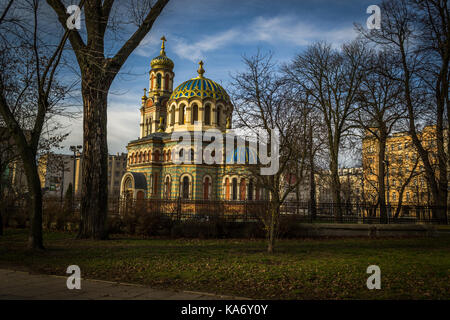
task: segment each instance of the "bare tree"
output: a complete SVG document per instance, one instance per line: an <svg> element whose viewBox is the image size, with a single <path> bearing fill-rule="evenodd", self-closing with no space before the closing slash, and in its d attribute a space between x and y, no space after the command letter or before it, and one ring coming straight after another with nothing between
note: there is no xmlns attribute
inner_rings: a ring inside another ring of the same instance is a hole
<svg viewBox="0 0 450 320"><path fill-rule="evenodd" d="M84 111L83 122L84 142L83 142L81 219L78 238L107 239L106 225L108 197L107 184L108 153L106 120L107 116L107 98L110 87L114 79L129 56L151 29L153 24L169 0L158 0L152 5L153 1L131 2L131 8L124 9L129 11L138 27L134 32L114 54L109 54L105 49L106 34L110 31L117 40L126 32L119 32L120 24L113 23L111 13L114 5L121 6L113 0L86 0L84 9L85 19L84 29L86 33L85 40L77 29L69 30L69 39L81 72L83 104ZM69 16L66 12L66 8L61 0L47 0L47 2L54 10L62 27L68 31L66 23Z"/></svg>
<svg viewBox="0 0 450 320"><path fill-rule="evenodd" d="M238 118L236 122L237 128L243 129L254 134L260 129L270 137L273 128L279 131L279 170L271 175L260 175L260 166L250 166L252 176L256 178L258 187L269 191L268 207L266 211L261 213L262 220L266 228L268 243L267 251L273 253L277 236L280 219L280 209L286 198L302 180L306 155L304 143L306 136L302 134L304 126L301 116L298 112L299 108L292 105L293 100L285 99L286 93L284 86L271 59L271 54L263 54L259 52L254 56L243 58L246 68L244 72L238 73L233 76L233 96L236 114Z"/></svg>
<svg viewBox="0 0 450 320"><path fill-rule="evenodd" d="M342 219L341 200L341 187L338 170L339 166L339 154L340 148L346 136L352 128L352 123L348 120L356 110L356 96L363 77L364 55L364 48L358 41L342 46L342 51L332 49L330 44L317 43L309 47L304 53L297 55L289 65L285 67L284 71L290 79L294 83L311 97L311 105L321 112L327 132L327 143L330 159L329 167L331 175L331 185L333 201L336 206L336 219Z"/></svg>
<svg viewBox="0 0 450 320"><path fill-rule="evenodd" d="M21 3L22 13L29 13L30 22L26 19L14 19L8 22L8 12L12 7L11 3L6 7L7 11L3 13L0 28L8 31L9 36L2 39L0 53L0 115L10 134L13 138L26 176L30 211L30 229L28 245L33 249L43 249L42 226L42 194L37 165L37 154L42 142L42 134L49 122L48 121L51 114L59 109L58 104L65 95L66 89L55 81L58 67L67 37L66 32L56 44L50 44L40 37L42 15L38 0L30 0Z"/></svg>
<svg viewBox="0 0 450 320"><path fill-rule="evenodd" d="M386 176L386 143L388 137L399 124L399 120L402 118L405 111L401 102L401 97L402 89L394 79L396 70L392 66L392 53L387 51L382 51L378 52L369 52L368 56L365 75L358 90L357 100L359 104L358 111L353 115L352 119L362 131L365 139L369 142L367 146L362 146L374 150L364 150L364 154L369 155L369 151L375 152L377 159L376 164L378 170L372 170L371 174L375 174L377 179L377 184L375 188L378 196L377 203L380 207L380 217L383 221L387 221L385 178ZM365 163L366 171L372 169L369 163Z"/></svg>
<svg viewBox="0 0 450 320"><path fill-rule="evenodd" d="M446 125L444 121L446 110L448 118L448 94L450 47L449 41L450 33L449 12L446 0L423 0L419 1L407 0L388 0L381 3L382 21L382 29L368 31L359 26L358 29L363 36L378 45L386 47L399 57L398 67L402 72L394 79L400 83L403 89L403 99L407 112L409 133L424 165L428 185L431 191L433 203L440 208L434 211L435 218L446 219L447 197L448 192L447 163L448 156L445 151L444 136L444 129ZM429 153L420 137L420 130L427 122L435 124L436 128L437 154L439 170L435 171L431 162ZM423 115L433 114L432 120ZM424 106L428 108L428 112L423 112ZM416 92L421 92L421 96L417 97ZM449 150L447 146L447 154Z"/></svg>

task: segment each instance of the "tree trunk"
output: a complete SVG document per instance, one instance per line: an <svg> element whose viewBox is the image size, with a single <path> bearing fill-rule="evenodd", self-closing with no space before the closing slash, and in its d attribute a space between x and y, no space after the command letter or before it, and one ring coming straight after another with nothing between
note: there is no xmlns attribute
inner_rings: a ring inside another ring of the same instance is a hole
<svg viewBox="0 0 450 320"><path fill-rule="evenodd" d="M84 133L82 159L81 213L80 228L77 238L89 238L98 240L107 239L107 234L106 221L108 209L108 157L107 134L107 94L111 81L96 70L94 66L83 74L82 90L84 111L83 126Z"/></svg>
<svg viewBox="0 0 450 320"><path fill-rule="evenodd" d="M31 249L44 249L43 243L42 226L42 193L35 155L27 148L22 152L26 152L22 156L22 161L27 181L28 195L28 200L30 220L30 225L28 241L28 247Z"/></svg>
<svg viewBox="0 0 450 320"><path fill-rule="evenodd" d="M315 175L314 155L313 150L313 145L312 132L313 128L311 124L310 123L309 132L309 152L310 174L310 178L309 176L310 184L310 199L311 207L310 205L311 213L311 218L314 219L316 218L317 210L316 190Z"/></svg>
<svg viewBox="0 0 450 320"><path fill-rule="evenodd" d="M381 132L380 133L378 159L378 188L379 194L378 201L380 208L380 219L382 223L387 223L387 217L386 198L385 175L385 165L384 160L385 162L386 142L386 136L385 132ZM383 131L383 129L379 130Z"/></svg>
<svg viewBox="0 0 450 320"><path fill-rule="evenodd" d="M268 241L268 245L267 252L271 254L274 252L275 243L278 225L278 220L279 206L277 203L276 208L272 203L270 206L270 220L268 226L268 233L267 237Z"/></svg>
<svg viewBox="0 0 450 320"><path fill-rule="evenodd" d="M335 216L337 221L340 222L342 221L342 214L341 197L340 192L341 194L341 186L339 178L338 165L338 157L336 152L335 154L331 156L330 162L331 180L332 178L331 185L332 193L334 210Z"/></svg>

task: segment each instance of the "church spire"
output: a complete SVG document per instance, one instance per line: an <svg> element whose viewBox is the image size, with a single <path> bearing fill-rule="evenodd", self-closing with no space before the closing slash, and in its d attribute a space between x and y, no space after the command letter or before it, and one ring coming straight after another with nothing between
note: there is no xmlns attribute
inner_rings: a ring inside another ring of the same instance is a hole
<svg viewBox="0 0 450 320"><path fill-rule="evenodd" d="M162 40L160 55L163 56L167 55L165 53L165 41L167 41L165 37L163 35L160 40Z"/></svg>

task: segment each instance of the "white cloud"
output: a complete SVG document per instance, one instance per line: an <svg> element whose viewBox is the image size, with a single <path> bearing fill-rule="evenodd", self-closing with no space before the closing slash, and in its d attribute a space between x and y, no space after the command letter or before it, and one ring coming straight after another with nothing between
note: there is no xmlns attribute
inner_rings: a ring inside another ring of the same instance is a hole
<svg viewBox="0 0 450 320"><path fill-rule="evenodd" d="M284 46L305 46L317 41L323 40L329 42L337 47L346 41L352 40L357 36L353 26L347 26L339 28L329 29L325 29L321 24L311 24L300 21L294 16L288 16L284 15L267 18L261 16L254 19L248 24L204 36L199 40L193 42L189 39L178 37L170 34L171 48L179 57L196 62L200 59L205 59L206 53L212 51L236 44L250 44L260 42L266 42L272 45L277 44ZM144 40L136 51L139 55L146 56L150 56L155 53L155 47L159 41L155 36L150 36Z"/></svg>
<svg viewBox="0 0 450 320"><path fill-rule="evenodd" d="M295 16L276 16L278 17L269 18L257 17L251 24L248 29L250 30L249 35L246 40L254 39L260 41L264 41L272 44L283 43L291 43L292 45L303 46L313 43L315 41L323 40L331 43L336 46L341 44L346 41L352 40L356 37L356 33L353 28L353 26L324 30L321 26L300 22Z"/></svg>
<svg viewBox="0 0 450 320"><path fill-rule="evenodd" d="M181 38L174 38L175 45L173 49L178 56L192 61L197 62L201 59L205 59L205 53L211 51L217 50L235 41L239 36L239 32L235 29L229 29L229 30L212 35L205 36L200 40L194 43L190 43L186 40Z"/></svg>

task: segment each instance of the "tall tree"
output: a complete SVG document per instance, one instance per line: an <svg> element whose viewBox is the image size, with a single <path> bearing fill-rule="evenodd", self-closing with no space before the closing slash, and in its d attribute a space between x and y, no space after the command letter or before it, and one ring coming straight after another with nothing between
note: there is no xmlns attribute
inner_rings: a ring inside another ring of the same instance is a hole
<svg viewBox="0 0 450 320"><path fill-rule="evenodd" d="M30 230L28 242L28 246L33 249L43 249L42 226L42 194L37 165L37 155L42 139L42 134L46 127L51 114L57 112L61 99L65 96L66 90L63 86L59 85L55 79L67 36L66 32L56 44L48 42L40 36L42 31L42 14L38 0L28 0L20 3L20 9L25 16L24 18L12 17L8 20L8 15L12 10L14 4L10 2L1 16L0 27L2 31L7 31L8 36L2 37L0 44L0 115L14 141L14 146L20 156L27 182L28 198L30 213ZM15 2L19 7L19 0Z"/></svg>
<svg viewBox="0 0 450 320"><path fill-rule="evenodd" d="M402 71L395 79L402 85L405 106L407 111L409 133L423 163L428 185L431 191L434 205L439 206L434 211L435 218L446 219L448 186L447 167L448 155L445 151L444 134L444 128L449 125L445 123L445 111L449 115L448 105L450 44L450 15L447 0L388 0L381 3L382 25L381 29L368 31L359 26L360 33L375 44L386 47L399 57L398 68ZM420 130L427 122L436 125L436 133L438 170L434 170L434 166L431 160L430 151L422 139ZM432 113L432 119L427 119L423 116ZM424 106L428 108L427 113L423 112ZM417 97L417 92L421 92L421 96Z"/></svg>
<svg viewBox="0 0 450 320"><path fill-rule="evenodd" d="M108 157L107 136L107 98L110 87L114 79L129 56L151 29L153 24L169 0L159 0L153 5L151 0L137 1L131 1L128 13L133 16L137 28L115 54L108 54L105 50L105 38L107 32L117 32L117 28L111 20L111 14L114 4L119 5L113 0L86 0L84 6L85 22L84 26L86 34L85 40L77 29L68 30L66 22L70 16L61 0L46 0L57 14L60 25L69 32L69 39L80 69L82 82L81 88L83 100L83 124L82 183L81 206L81 219L78 238L107 239L107 231L106 224L108 199L107 182ZM122 35L115 34L116 38Z"/></svg>
<svg viewBox="0 0 450 320"><path fill-rule="evenodd" d="M346 136L352 128L352 124L349 120L355 111L357 91L363 78L364 55L365 49L360 43L354 42L343 46L341 51L332 49L331 45L324 43L317 43L311 46L303 53L296 56L290 64L285 67L284 71L289 79L310 96L311 105L315 107L322 115L327 132L327 145L330 157L329 168L331 175L331 186L333 201L336 206L336 216L338 220L342 218L341 197L341 185L339 177L339 154L341 146Z"/></svg>
<svg viewBox="0 0 450 320"><path fill-rule="evenodd" d="M280 220L280 209L289 194L294 191L297 185L302 181L306 156L304 126L303 117L299 112L300 108L292 105L295 101L286 98L286 90L276 68L271 59L271 54L263 54L259 52L251 57L243 57L246 68L243 72L233 75L233 97L237 116L236 127L257 135L259 129L270 138L273 133L272 128L279 132L279 155L272 153L272 159L277 156L279 163L279 168L273 174L265 175L260 174L260 166L249 166L252 176L256 181L258 188L268 191L268 209L261 213L261 217L266 229L268 242L267 249L268 253L273 253L278 233ZM270 141L268 148L273 145Z"/></svg>
<svg viewBox="0 0 450 320"><path fill-rule="evenodd" d="M371 163L363 163L366 167L366 172L371 171L376 174L377 182L375 188L378 196L377 203L380 207L380 217L383 221L387 221L386 196L386 183L385 185L387 159L386 154L386 144L388 136L399 124L399 120L403 117L405 111L401 102L401 97L402 89L394 79L396 73L396 69L392 67L392 53L387 51L382 51L378 52L372 51L368 55L365 75L358 90L357 99L359 106L358 110L351 119L361 128L364 138L372 138L373 143L369 143L368 147L373 148L372 152L376 153L377 161L374 162L378 169L370 168ZM365 155L369 153L369 150L364 150Z"/></svg>

